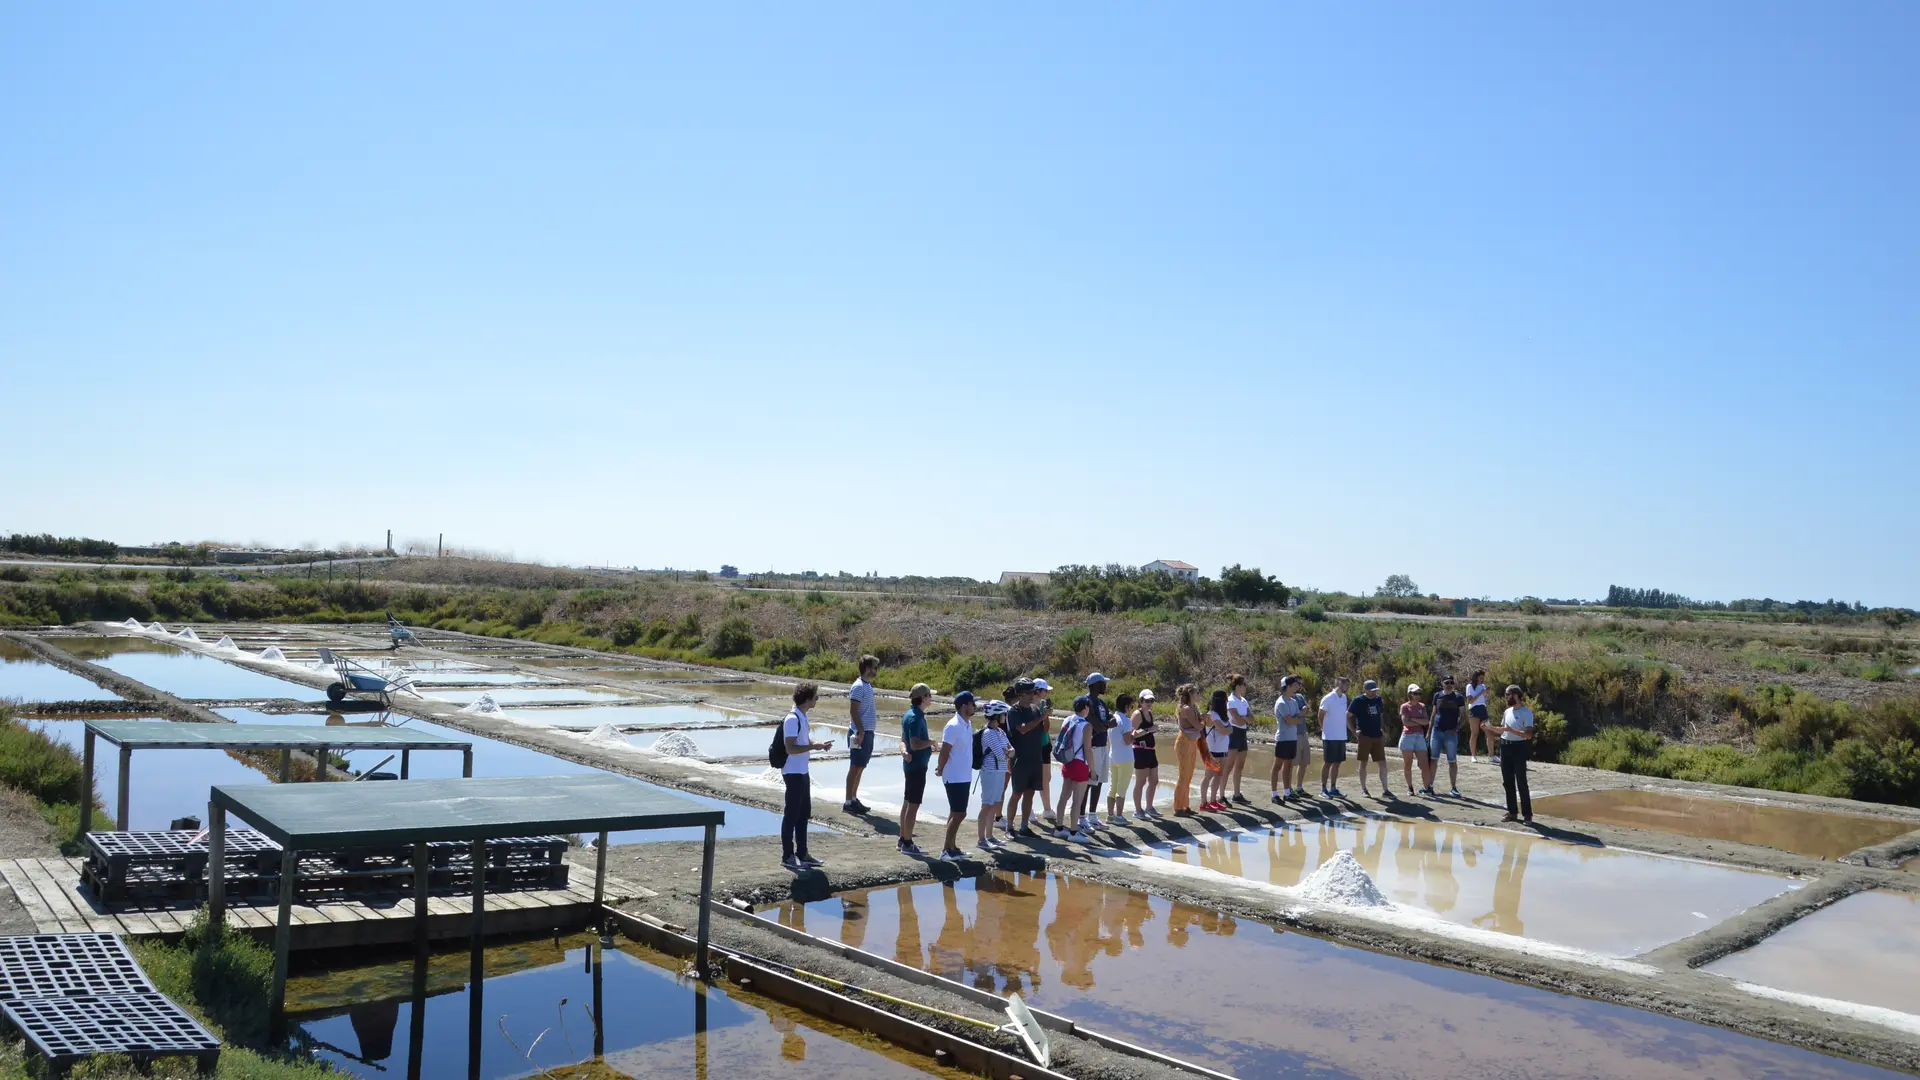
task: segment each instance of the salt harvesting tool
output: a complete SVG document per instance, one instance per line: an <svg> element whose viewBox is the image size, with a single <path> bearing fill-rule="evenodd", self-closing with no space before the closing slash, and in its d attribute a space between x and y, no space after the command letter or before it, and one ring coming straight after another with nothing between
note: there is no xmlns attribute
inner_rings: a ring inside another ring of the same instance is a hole
<svg viewBox="0 0 1920 1080"><path fill-rule="evenodd" d="M397 650L401 645L412 645L417 646L421 644L411 629L402 624L388 611L387 616L387 622L392 644L390 648Z"/></svg>
<svg viewBox="0 0 1920 1080"><path fill-rule="evenodd" d="M1009 994L1006 1010L1009 1023L997 1024L847 983L827 976L737 950L713 945L714 951L728 953L751 963L784 971L797 977L816 982L843 993L857 994L988 1031L1010 1033L1018 1038L1034 1061L1044 1068L1050 1068L1050 1046L1047 1036L1017 992Z"/></svg>

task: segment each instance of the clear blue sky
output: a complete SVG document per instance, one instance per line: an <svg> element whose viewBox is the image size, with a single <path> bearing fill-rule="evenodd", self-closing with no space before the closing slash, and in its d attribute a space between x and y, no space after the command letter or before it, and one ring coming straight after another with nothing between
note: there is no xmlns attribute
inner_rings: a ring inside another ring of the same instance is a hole
<svg viewBox="0 0 1920 1080"><path fill-rule="evenodd" d="M1920 605L1914 496L1920 456L1920 3L781 5L498 5L5 5L0 12L0 353L9 421L0 528L152 540L369 541L386 530L560 562L994 575L1073 562L1254 563L1290 582L1361 590L1398 571L1445 595L1598 595L1614 581L1714 597L1769 595Z"/></svg>

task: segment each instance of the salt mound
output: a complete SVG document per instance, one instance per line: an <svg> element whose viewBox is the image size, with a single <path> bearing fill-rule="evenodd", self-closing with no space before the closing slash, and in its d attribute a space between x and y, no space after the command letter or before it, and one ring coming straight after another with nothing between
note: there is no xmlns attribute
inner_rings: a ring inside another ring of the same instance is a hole
<svg viewBox="0 0 1920 1080"><path fill-rule="evenodd" d="M781 770L769 766L758 773L746 778L748 782L773 786L784 786L784 778Z"/></svg>
<svg viewBox="0 0 1920 1080"><path fill-rule="evenodd" d="M130 617L118 625L137 631L144 629L136 618Z"/></svg>
<svg viewBox="0 0 1920 1080"><path fill-rule="evenodd" d="M214 647L219 650L223 650L238 651L238 647L230 636L222 636Z"/></svg>
<svg viewBox="0 0 1920 1080"><path fill-rule="evenodd" d="M1349 851L1340 851L1314 871L1299 888L1307 898L1321 903L1365 907L1387 906L1390 902L1380 891L1364 869Z"/></svg>
<svg viewBox="0 0 1920 1080"><path fill-rule="evenodd" d="M458 711L463 713L486 714L497 714L503 711L498 703L488 694L483 693L477 700Z"/></svg>
<svg viewBox="0 0 1920 1080"><path fill-rule="evenodd" d="M284 663L288 661L283 651L278 646L268 646L261 651L259 658L266 661L280 662Z"/></svg>
<svg viewBox="0 0 1920 1080"><path fill-rule="evenodd" d="M163 625L156 621L145 627L147 632L162 634L169 633Z"/></svg>
<svg viewBox="0 0 1920 1080"><path fill-rule="evenodd" d="M181 639L198 642L200 640L197 634L189 627L182 629L176 636Z"/></svg>
<svg viewBox="0 0 1920 1080"><path fill-rule="evenodd" d="M695 741L685 733L676 731L662 734L649 748L653 752L664 756L688 758L704 758Z"/></svg>
<svg viewBox="0 0 1920 1080"><path fill-rule="evenodd" d="M586 743L606 748L621 749L633 749L632 745L625 735L612 724L603 724L580 737Z"/></svg>

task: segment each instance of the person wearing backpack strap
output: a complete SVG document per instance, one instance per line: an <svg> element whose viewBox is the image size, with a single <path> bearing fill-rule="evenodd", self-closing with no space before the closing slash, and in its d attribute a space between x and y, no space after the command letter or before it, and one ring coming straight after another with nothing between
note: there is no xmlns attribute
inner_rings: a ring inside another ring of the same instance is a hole
<svg viewBox="0 0 1920 1080"><path fill-rule="evenodd" d="M1074 717L1067 721L1055 741L1054 758L1061 766L1063 781L1058 808L1062 822L1055 835L1057 839L1069 839L1084 843L1091 842L1092 837L1086 829L1074 828L1083 820L1085 809L1084 801L1091 773L1087 758L1089 746L1088 733L1091 701L1082 695L1074 701Z"/></svg>
<svg viewBox="0 0 1920 1080"><path fill-rule="evenodd" d="M796 872L824 865L821 861L811 858L807 850L807 828L811 813L809 758L812 751L831 750L832 741L812 742L807 712L818 700L818 688L814 683L800 683L792 693L793 707L780 727L785 755L781 768L785 789L785 796L781 826L782 866Z"/></svg>
<svg viewBox="0 0 1920 1080"><path fill-rule="evenodd" d="M1004 726L1010 708L1004 701L992 700L983 707L986 726L975 733L976 754L973 766L978 773L981 806L978 817L978 845L981 851L989 854L1006 843L994 836L994 827L1006 789L1012 755L1012 745Z"/></svg>
<svg viewBox="0 0 1920 1080"><path fill-rule="evenodd" d="M938 769L945 788L950 809L942 852L939 857L942 861L959 862L964 856L957 843L959 827L966 817L973 776L973 735L971 719L977 709L975 696L971 692L961 691L954 696L955 714L945 727L938 762Z"/></svg>

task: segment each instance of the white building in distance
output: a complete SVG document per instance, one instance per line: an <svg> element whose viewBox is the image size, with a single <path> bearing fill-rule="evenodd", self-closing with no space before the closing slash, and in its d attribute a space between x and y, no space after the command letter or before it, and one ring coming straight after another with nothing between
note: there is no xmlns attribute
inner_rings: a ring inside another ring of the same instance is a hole
<svg viewBox="0 0 1920 1080"><path fill-rule="evenodd" d="M1196 582L1199 575L1198 567L1176 560L1157 560L1144 565L1141 569L1146 572L1163 572L1190 583Z"/></svg>

